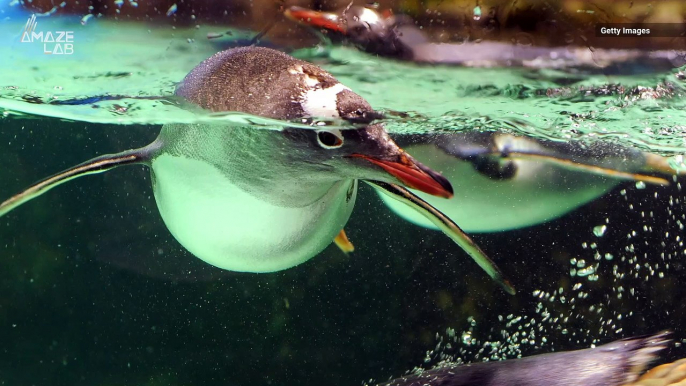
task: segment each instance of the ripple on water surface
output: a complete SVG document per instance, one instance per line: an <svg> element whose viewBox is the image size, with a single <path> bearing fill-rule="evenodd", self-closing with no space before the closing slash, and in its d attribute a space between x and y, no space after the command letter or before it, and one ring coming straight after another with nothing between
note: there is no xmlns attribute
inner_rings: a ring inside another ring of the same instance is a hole
<svg viewBox="0 0 686 386"><path fill-rule="evenodd" d="M540 138L564 141L576 138L605 138L665 155L686 154L685 72L677 68L669 72L637 75L612 76L557 70L488 68L484 69L421 65L378 58L346 48L333 48L327 58L313 58L309 50L295 51L294 55L312 59L369 101L378 110L411 113L390 119L388 129L392 132L426 133L435 130L504 130ZM279 123L233 114L204 115L185 109L171 96L175 86L195 65L220 49L215 39L207 39L217 28L204 27L184 29L100 20L92 20L83 26L78 18L39 18L40 27L50 29L71 28L79 38L72 56L43 55L39 46L20 42L19 34L24 24L17 21L0 23L0 34L14 43L0 48L0 53L5 59L0 64L9 67L0 72L0 107L6 116L50 117L96 123L137 124L156 124L222 120L240 124L275 125ZM237 40L250 38L250 32L235 31L230 35Z"/></svg>

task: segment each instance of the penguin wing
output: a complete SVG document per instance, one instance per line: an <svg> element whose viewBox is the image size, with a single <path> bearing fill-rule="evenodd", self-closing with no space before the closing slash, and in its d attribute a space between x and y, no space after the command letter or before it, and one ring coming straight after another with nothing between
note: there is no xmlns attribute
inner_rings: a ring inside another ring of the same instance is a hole
<svg viewBox="0 0 686 386"><path fill-rule="evenodd" d="M669 185L669 181L665 178L644 174L627 172L596 165L592 164L577 162L573 160L543 154L539 154L516 152L508 153L508 158L516 160L521 160L536 161L551 164L561 168L596 175L623 180L640 181L656 185Z"/></svg>
<svg viewBox="0 0 686 386"><path fill-rule="evenodd" d="M408 190L395 184L388 183L377 181L364 181L386 195L407 205L423 215L432 222L461 248L494 280L508 293L513 295L516 293L515 289L499 268L462 229L449 218L437 209Z"/></svg>
<svg viewBox="0 0 686 386"><path fill-rule="evenodd" d="M207 281L230 275L230 271L219 269L192 257L169 233L159 216L150 216L155 201L148 195L135 195L121 194L122 186L126 186L132 190L143 191L149 190L148 171L140 169L132 173L143 173L136 179L121 179L114 177L109 179L112 188L86 198L78 203L86 211L96 212L98 216L84 216L78 220L83 229L90 229L90 235L99 242L89 245L96 259L105 263L152 277L173 281ZM40 196L54 188L80 177L104 172L125 165L146 165L159 148L159 143L154 142L146 147L97 157L53 175L38 182L0 203L0 218L23 204Z"/></svg>

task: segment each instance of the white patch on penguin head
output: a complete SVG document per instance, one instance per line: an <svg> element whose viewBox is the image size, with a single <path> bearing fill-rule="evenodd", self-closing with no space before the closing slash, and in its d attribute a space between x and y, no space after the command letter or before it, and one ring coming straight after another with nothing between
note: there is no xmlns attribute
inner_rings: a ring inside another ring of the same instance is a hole
<svg viewBox="0 0 686 386"><path fill-rule="evenodd" d="M322 87L322 83L316 78L304 72L302 66L298 65L288 70L289 73L302 76L305 86L301 94L300 104L306 116L312 117L331 118L341 118L338 107L338 94L345 90L351 90L340 83L336 83L326 88Z"/></svg>
<svg viewBox="0 0 686 386"><path fill-rule="evenodd" d="M339 93L345 90L349 90L349 88L337 82L335 85L327 88L322 88L314 87L304 91L301 105L306 115L314 117L333 118L340 118L337 103Z"/></svg>
<svg viewBox="0 0 686 386"><path fill-rule="evenodd" d="M363 23L374 24L381 22L381 20L380 15L376 12L372 10L365 7L359 15L357 15L359 21Z"/></svg>
<svg viewBox="0 0 686 386"><path fill-rule="evenodd" d="M318 86L320 82L317 78L313 77L306 73L301 65L296 65L295 67L287 69L290 74L299 76L304 78L305 83L307 88L314 88Z"/></svg>

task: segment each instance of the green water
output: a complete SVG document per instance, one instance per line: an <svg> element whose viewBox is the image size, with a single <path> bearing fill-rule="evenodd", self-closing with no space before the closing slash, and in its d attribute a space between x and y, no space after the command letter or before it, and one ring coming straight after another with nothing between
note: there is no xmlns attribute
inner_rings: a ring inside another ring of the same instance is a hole
<svg viewBox="0 0 686 386"><path fill-rule="evenodd" d="M681 344L686 316L683 305L685 205L681 177L667 188L626 183L601 198L556 221L516 231L474 236L520 290L515 298L503 293L441 233L413 226L393 215L370 190L364 188L346 231L358 249L348 257L332 246L306 264L278 273L261 275L226 273L201 264L174 241L159 218L146 171L135 166L80 180L59 188L0 219L0 382L6 384L102 385L321 384L350 385L397 376L417 365L428 367L446 358L461 361L509 358L543 352L586 347L626 336L676 328L673 356L685 356ZM56 18L40 18L38 29L74 28L76 37L74 56L43 55L41 46L17 41L25 20L3 21L3 44L0 48L0 109L4 110L0 138L0 198L9 197L32 182L94 156L145 145L154 139L163 123L218 121L269 129L285 124L239 114L204 115L184 109L171 98L175 84L195 65L219 49L206 33L225 29L205 27L187 29L93 20L86 25ZM515 69L480 69L422 66L376 58L347 48L333 48L326 56L309 49L293 54L312 59L380 110L410 112L409 117L388 119L387 129L394 133L427 133L432 131L501 130L550 140L604 139L670 157L673 166L682 168L686 145L684 75L680 69L658 74L615 76ZM107 95L118 99L71 105L52 103Z"/></svg>
<svg viewBox="0 0 686 386"><path fill-rule="evenodd" d="M686 147L684 119L686 72L676 68L670 72L612 76L555 70L463 68L421 65L381 59L344 47L304 49L293 52L296 57L312 59L366 99L377 109L417 113L418 117L387 125L390 132L426 132L432 130L507 130L531 136L564 141L583 137L606 138L667 155L683 155ZM135 23L96 21L85 26L55 18L40 18L40 27L46 29L73 28L77 38L73 55L41 55L43 48L40 43L20 43L19 37L23 21L7 22L3 30L10 43L1 48L5 68L0 77L4 89L0 95L0 107L8 114L28 114L95 123L140 124L186 123L217 119L232 120L231 116L209 117L190 112L165 98L173 94L175 84L197 64L218 50L221 42L207 39L208 33L227 30L219 27L180 28ZM48 103L104 95L124 97L116 100L73 106L25 103L27 98ZM230 39L249 40L251 32L233 30Z"/></svg>

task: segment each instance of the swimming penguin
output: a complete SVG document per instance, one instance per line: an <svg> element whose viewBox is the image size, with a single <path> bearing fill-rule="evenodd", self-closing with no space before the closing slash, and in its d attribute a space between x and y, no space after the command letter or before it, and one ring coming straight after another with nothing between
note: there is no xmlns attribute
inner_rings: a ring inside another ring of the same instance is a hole
<svg viewBox="0 0 686 386"><path fill-rule="evenodd" d="M621 386L677 386L686 384L686 359L656 367L641 375L648 365L656 359L658 353L666 348L670 341L667 337L668 333L664 332L651 336L623 339L598 347L573 351L545 354L518 359L486 362L464 365L443 365L437 368L406 376L383 383L377 386Z"/></svg>
<svg viewBox="0 0 686 386"><path fill-rule="evenodd" d="M444 64L477 67L495 67L568 68L591 70L601 69L603 73L651 72L668 70L686 63L680 53L673 51L652 51L608 49L595 49L591 51L586 47L540 47L489 41L460 43L456 44L432 42L426 34L407 15L396 15L390 12L381 13L369 7L351 5L336 13L320 12L296 6L289 7L283 12L286 17L303 25L326 31L331 39L348 43L367 53L420 63Z"/></svg>
<svg viewBox="0 0 686 386"><path fill-rule="evenodd" d="M433 170L439 170L452 184L455 197L450 200L439 200L420 192L416 193L422 198L458 223L467 232L494 232L522 228L555 219L609 191L623 181L629 180L661 185L669 185L667 177L677 174L663 157L607 142L554 142L498 132L465 132L422 136L396 136L394 140ZM385 203L400 216L420 226L437 229L432 223L381 194Z"/></svg>
<svg viewBox="0 0 686 386"><path fill-rule="evenodd" d="M163 127L157 139L146 147L94 158L39 182L0 204L0 216L55 187L77 177L106 171L122 165L142 164L151 168L154 194L162 219L174 237L195 256L215 266L232 271L268 272L286 269L309 260L334 240L345 249L350 247L343 230L355 203L359 179L364 181L426 216L458 244L494 279L510 293L515 291L495 265L454 222L405 188L410 187L431 195L447 198L452 196L452 185L442 176L418 162L395 143L381 125L369 123L377 115L365 100L318 67L269 48L245 47L219 52L194 68L177 87L175 94L194 106L213 111L236 111L283 120L311 117L336 118L364 124L363 128L344 130L322 128L269 130L252 127L230 127L220 124L168 124Z"/></svg>

